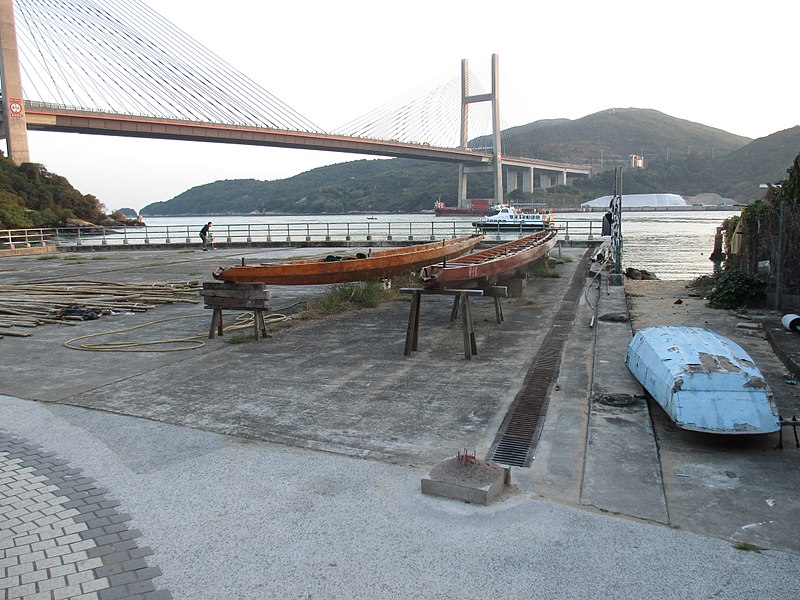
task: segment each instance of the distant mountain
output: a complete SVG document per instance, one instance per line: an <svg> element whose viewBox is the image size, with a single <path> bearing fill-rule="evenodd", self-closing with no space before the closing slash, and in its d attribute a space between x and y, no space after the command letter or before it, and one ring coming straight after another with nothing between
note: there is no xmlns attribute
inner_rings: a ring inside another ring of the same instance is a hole
<svg viewBox="0 0 800 600"><path fill-rule="evenodd" d="M603 168L615 162L627 163L631 154L643 155L648 162L666 160L669 154L673 158L680 155L723 156L748 144L750 139L700 124L670 116L652 109L614 108L573 120L544 121L552 126L542 127L539 121L503 131L503 150L507 155L532 156L544 159L600 167L602 152Z"/></svg>
<svg viewBox="0 0 800 600"><path fill-rule="evenodd" d="M755 140L670 116L652 109L614 108L577 119L545 119L502 132L503 152L508 155L524 155L562 162L592 165L595 177L572 180L571 185L548 190L536 190L530 197L560 207L577 206L582 200L611 193L613 186L612 167L627 164L623 190L628 193L669 192L685 195L715 193L746 203L761 196L757 185L782 179L800 148L800 126ZM456 202L457 167L449 164L401 159L361 160L318 168L287 179L272 181L242 180L220 181L192 188L168 201L150 204L141 211L146 216L270 213L275 214L338 214L350 212L415 212L431 208L438 198L453 206ZM493 196L490 174L470 175L468 196L476 198ZM630 169L630 155L644 155L645 169ZM470 141L472 148L491 144L486 137Z"/></svg>

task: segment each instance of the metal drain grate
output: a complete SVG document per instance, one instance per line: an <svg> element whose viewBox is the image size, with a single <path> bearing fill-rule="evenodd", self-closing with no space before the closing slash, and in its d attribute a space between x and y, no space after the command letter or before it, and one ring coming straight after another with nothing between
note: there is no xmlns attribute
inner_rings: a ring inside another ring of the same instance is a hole
<svg viewBox="0 0 800 600"><path fill-rule="evenodd" d="M579 263L550 330L546 335L536 356L526 376L522 387L511 406L488 453L488 460L506 465L526 467L530 465L536 441L539 437L546 413L550 389L560 366L562 350L570 332L572 322L577 311L578 301L585 279L585 272L588 267L590 252L586 251Z"/></svg>

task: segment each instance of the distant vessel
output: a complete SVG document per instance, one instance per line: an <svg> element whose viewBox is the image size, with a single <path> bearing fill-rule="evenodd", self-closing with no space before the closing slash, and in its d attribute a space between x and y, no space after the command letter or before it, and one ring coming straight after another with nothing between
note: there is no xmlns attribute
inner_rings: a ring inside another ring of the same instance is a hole
<svg viewBox="0 0 800 600"><path fill-rule="evenodd" d="M434 203L434 213L437 217L460 216L485 216L493 214L497 211L497 205L492 204L492 200L488 199L469 199L470 206L465 207L457 206L447 206L440 200Z"/></svg>
<svg viewBox="0 0 800 600"><path fill-rule="evenodd" d="M741 346L711 330L695 327L661 326L639 330L628 345L625 361L631 372L679 428L701 432L727 434L759 434L780 431L780 420L774 400L763 376L752 359Z"/></svg>
<svg viewBox="0 0 800 600"><path fill-rule="evenodd" d="M546 256L555 245L558 231L552 228L526 237L434 265L423 267L420 273L420 281L425 288L454 289L477 288L487 290L493 286L508 280L521 271L530 263Z"/></svg>
<svg viewBox="0 0 800 600"><path fill-rule="evenodd" d="M483 231L501 231L505 230L520 231L538 231L546 229L552 226L552 214L548 211L538 209L531 213L525 212L514 206L501 205L497 213L480 221L473 222L473 226Z"/></svg>

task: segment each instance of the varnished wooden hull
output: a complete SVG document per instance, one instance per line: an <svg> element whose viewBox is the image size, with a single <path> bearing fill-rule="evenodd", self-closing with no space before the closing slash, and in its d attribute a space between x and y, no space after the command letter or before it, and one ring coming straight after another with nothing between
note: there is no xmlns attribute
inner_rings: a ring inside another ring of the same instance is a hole
<svg viewBox="0 0 800 600"><path fill-rule="evenodd" d="M557 230L550 229L510 242L448 261L423 268L420 276L423 286L436 289L464 289L468 288L487 289L509 280L516 274L522 271L529 263L546 256L556 243Z"/></svg>
<svg viewBox="0 0 800 600"><path fill-rule="evenodd" d="M236 266L228 268L219 268L213 272L214 278L225 281L238 282L259 282L271 285L308 285L338 283L383 279L416 271L423 267L445 259L450 260L462 255L477 246L483 239L482 235L474 235L417 245L376 251L364 256L350 255L341 257L337 260L305 260L247 266Z"/></svg>

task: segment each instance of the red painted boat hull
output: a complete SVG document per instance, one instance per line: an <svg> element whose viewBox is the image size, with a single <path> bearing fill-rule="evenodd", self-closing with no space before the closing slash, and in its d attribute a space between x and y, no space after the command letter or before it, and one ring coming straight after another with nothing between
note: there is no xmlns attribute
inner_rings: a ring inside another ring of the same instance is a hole
<svg viewBox="0 0 800 600"><path fill-rule="evenodd" d="M423 267L420 277L423 286L434 289L487 289L507 281L522 271L529 263L546 256L555 245L557 240L557 230L550 229L497 246L434 265Z"/></svg>

